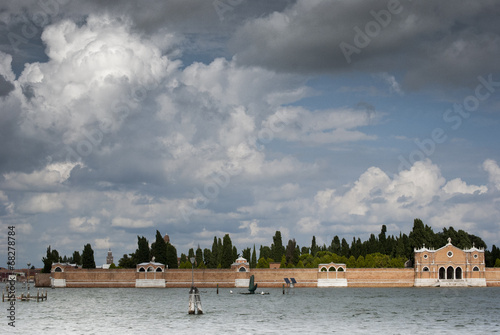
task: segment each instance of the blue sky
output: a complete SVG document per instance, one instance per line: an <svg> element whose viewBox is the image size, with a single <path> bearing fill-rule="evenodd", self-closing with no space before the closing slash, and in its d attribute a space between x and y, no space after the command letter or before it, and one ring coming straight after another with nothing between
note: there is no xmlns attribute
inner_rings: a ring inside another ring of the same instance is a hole
<svg viewBox="0 0 500 335"><path fill-rule="evenodd" d="M249 246L270 245L276 229L281 231L285 241L294 237L300 246L309 246L314 234L318 242L329 244L333 236L366 238L386 224L389 234L409 233L415 217L437 230L451 226L482 237L489 247L499 244L500 182L498 139L500 96L500 29L496 1L454 2L284 0L268 1L189 0L104 2L52 0L45 2L24 0L0 5L0 226L3 232L12 224L16 227L18 263L40 265L48 244L65 256L91 242L97 264L104 263L108 248L118 258L137 249L137 235L153 240L156 230L169 234L180 255L192 247L210 247L214 237L229 233L239 251ZM0 247L6 251L7 239L0 239Z"/></svg>

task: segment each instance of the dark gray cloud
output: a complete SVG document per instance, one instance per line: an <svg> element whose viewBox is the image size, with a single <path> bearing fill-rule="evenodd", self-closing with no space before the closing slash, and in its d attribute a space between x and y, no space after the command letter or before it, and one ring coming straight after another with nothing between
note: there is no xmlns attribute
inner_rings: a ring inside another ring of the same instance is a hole
<svg viewBox="0 0 500 335"><path fill-rule="evenodd" d="M468 2L445 1L435 2L386 1L320 1L310 2L303 0L290 9L248 22L234 34L231 45L239 64L261 66L278 71L295 72L337 72L350 71L403 73L405 88L420 88L426 85L442 85L446 86L467 85L474 83L478 75L500 71L500 28L498 24L499 8L496 1ZM390 3L400 3L392 8Z"/></svg>
<svg viewBox="0 0 500 335"><path fill-rule="evenodd" d="M0 97L2 97L6 96L11 92L13 91L15 87L14 86L11 82L6 80L4 76L0 74Z"/></svg>

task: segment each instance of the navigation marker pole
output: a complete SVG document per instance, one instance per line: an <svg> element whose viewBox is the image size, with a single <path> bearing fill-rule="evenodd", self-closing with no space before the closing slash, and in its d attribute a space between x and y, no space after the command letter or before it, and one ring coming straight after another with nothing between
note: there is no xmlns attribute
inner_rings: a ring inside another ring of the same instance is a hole
<svg viewBox="0 0 500 335"><path fill-rule="evenodd" d="M192 265L192 285L189 294L189 305L188 314L194 314L197 310L197 314L203 314L201 303L201 301L199 291L194 285L194 264L195 258L191 256L190 260Z"/></svg>

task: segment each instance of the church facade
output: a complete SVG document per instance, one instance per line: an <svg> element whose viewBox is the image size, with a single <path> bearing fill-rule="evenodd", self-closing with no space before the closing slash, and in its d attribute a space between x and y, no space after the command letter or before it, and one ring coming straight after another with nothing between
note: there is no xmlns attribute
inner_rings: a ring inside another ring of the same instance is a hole
<svg viewBox="0 0 500 335"><path fill-rule="evenodd" d="M484 249L473 247L469 249L461 249L453 246L450 237L446 245L436 250L424 247L414 250L415 262L415 281L414 286L440 287L453 286L461 286L465 287L470 286L486 286L485 265L485 260Z"/></svg>

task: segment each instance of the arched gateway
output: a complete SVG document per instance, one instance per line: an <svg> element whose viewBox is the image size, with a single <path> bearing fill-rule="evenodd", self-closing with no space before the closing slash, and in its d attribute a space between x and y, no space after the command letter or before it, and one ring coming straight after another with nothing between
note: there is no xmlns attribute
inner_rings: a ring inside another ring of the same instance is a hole
<svg viewBox="0 0 500 335"><path fill-rule="evenodd" d="M415 286L486 286L485 272L484 249L479 249L474 246L469 249L460 249L452 245L451 239L448 239L448 243L444 246L436 250L425 247L425 244L422 248L414 250L415 260Z"/></svg>

